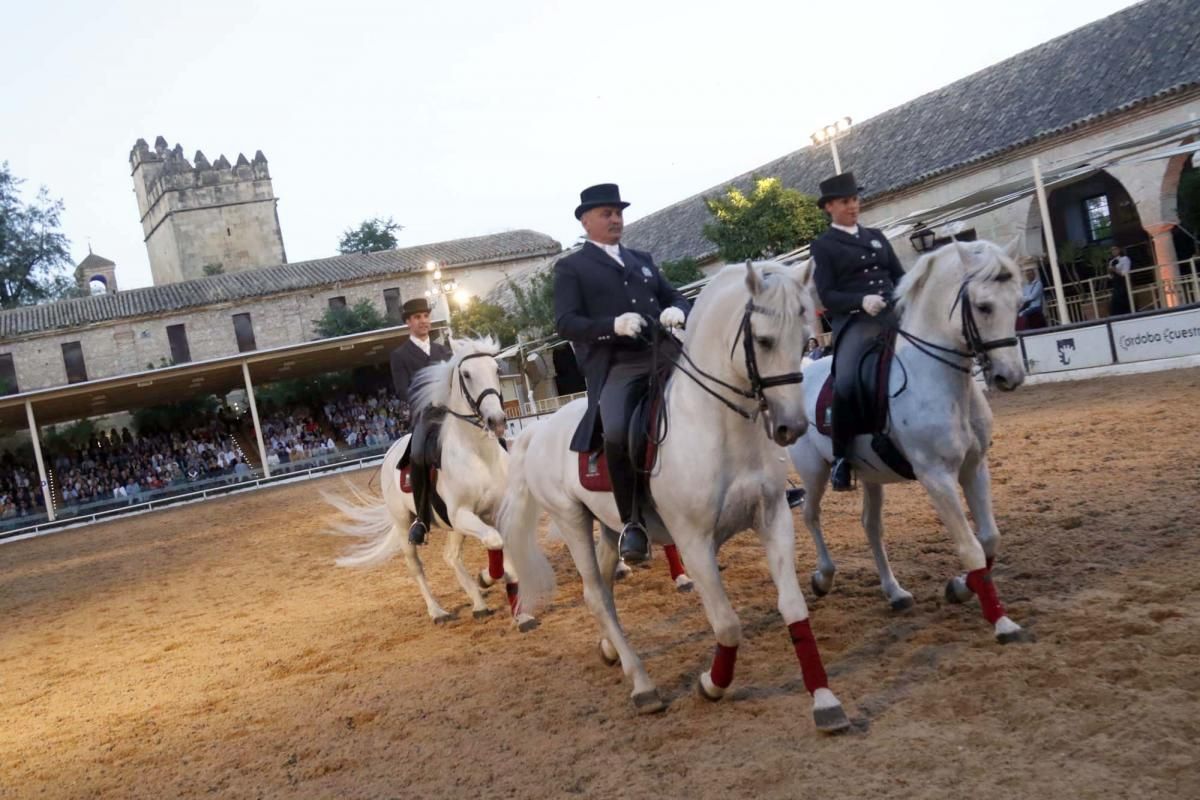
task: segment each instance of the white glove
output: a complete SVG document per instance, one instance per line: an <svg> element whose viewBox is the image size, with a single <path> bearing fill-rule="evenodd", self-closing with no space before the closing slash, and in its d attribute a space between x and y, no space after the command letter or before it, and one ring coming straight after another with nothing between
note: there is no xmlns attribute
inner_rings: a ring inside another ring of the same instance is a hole
<svg viewBox="0 0 1200 800"><path fill-rule="evenodd" d="M618 336L631 337L637 337L641 332L644 325L644 320L639 314L632 312L627 312L615 318L614 323L614 331Z"/></svg>
<svg viewBox="0 0 1200 800"><path fill-rule="evenodd" d="M862 309L872 316L876 316L888 306L883 296L873 294L864 296L862 303Z"/></svg>
<svg viewBox="0 0 1200 800"><path fill-rule="evenodd" d="M665 309L661 312L659 319L660 324L665 328L669 329L683 326L685 320L683 312L679 308L671 306Z"/></svg>

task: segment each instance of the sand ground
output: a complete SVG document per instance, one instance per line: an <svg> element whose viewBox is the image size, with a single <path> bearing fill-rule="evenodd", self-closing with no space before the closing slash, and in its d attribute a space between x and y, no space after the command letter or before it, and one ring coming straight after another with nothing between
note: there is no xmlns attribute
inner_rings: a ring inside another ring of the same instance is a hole
<svg viewBox="0 0 1200 800"><path fill-rule="evenodd" d="M333 515L316 490L337 488L340 477L282 487L0 546L0 798L184 797L896 797L1047 798L1200 797L1200 452L1200 369L1036 387L993 398L997 421L992 464L1002 545L995 579L1011 615L1038 636L1031 646L995 645L975 603L952 607L941 600L944 580L958 570L949 541L918 486L889 487L885 521L894 571L918 602L909 613L893 614L882 597L858 520L857 497L826 498L826 533L840 569L834 592L809 604L831 681L855 723L847 736L818 736L760 549L753 535L735 538L722 552L725 580L746 629L733 692L717 705L698 699L691 688L711 657L713 638L696 596L675 593L661 559L618 586L623 622L672 705L660 716L636 717L620 670L603 667L595 652L598 635L560 541L547 546L561 579L557 600L533 634L515 632L505 613L477 622L435 548L423 551L435 591L460 617L445 628L433 627L400 559L368 573L334 568L332 560L347 542L321 534ZM814 554L798 515L798 568L806 585ZM482 550L470 544L469 564L483 566ZM502 593L493 589L489 602L502 609Z"/></svg>

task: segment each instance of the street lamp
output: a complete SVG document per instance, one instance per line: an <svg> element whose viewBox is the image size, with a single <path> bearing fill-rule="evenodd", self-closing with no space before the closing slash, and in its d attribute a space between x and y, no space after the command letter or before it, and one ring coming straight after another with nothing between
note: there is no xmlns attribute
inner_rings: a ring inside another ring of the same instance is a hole
<svg viewBox="0 0 1200 800"><path fill-rule="evenodd" d="M449 315L450 307L449 298L453 296L463 305L462 301L458 295L460 291L456 280L452 279L443 280L443 274L438 262L430 260L426 262L426 270L430 273L431 283L430 288L425 291L425 295L433 305L438 299L444 296L447 298L447 309ZM462 294L466 294L465 290L461 290Z"/></svg>
<svg viewBox="0 0 1200 800"><path fill-rule="evenodd" d="M909 237L910 242L915 252L922 254L933 249L933 244L936 238L936 234L932 228L925 227L924 223L917 223L916 229Z"/></svg>
<svg viewBox="0 0 1200 800"><path fill-rule="evenodd" d="M815 147L828 142L830 146L835 168L835 174L841 174L842 170L836 144L836 140L848 132L852 124L852 118L846 116L830 124L811 134L811 139Z"/></svg>

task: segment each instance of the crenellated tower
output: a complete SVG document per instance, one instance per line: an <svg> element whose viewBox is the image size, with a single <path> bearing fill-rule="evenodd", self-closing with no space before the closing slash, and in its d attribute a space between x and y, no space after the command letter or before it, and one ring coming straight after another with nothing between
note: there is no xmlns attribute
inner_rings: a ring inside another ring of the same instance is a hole
<svg viewBox="0 0 1200 800"><path fill-rule="evenodd" d="M212 163L198 149L190 163L178 143L172 149L161 135L152 149L143 138L137 141L130 153L131 171L155 286L221 273L230 273L287 262L267 160L260 149L251 162L241 153L232 166L223 154Z"/></svg>

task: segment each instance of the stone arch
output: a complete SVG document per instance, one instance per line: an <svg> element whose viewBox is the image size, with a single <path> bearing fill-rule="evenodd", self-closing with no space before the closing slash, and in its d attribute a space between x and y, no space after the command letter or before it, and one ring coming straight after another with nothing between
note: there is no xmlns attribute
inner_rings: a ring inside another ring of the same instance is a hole
<svg viewBox="0 0 1200 800"><path fill-rule="evenodd" d="M95 274L88 278L86 284L91 295L107 294L110 291L108 278L102 274Z"/></svg>
<svg viewBox="0 0 1200 800"><path fill-rule="evenodd" d="M1182 193L1195 179L1185 180L1185 176L1191 176L1197 172L1196 160L1199 156L1194 153L1185 153L1170 157L1162 179L1161 201L1165 219L1176 223L1176 229L1172 232L1176 259L1185 260L1200 254L1200 248L1195 237L1200 237L1200 231L1191 228L1200 228L1194 221L1183 220L1184 211ZM1181 144L1194 144L1196 137L1187 137Z"/></svg>

